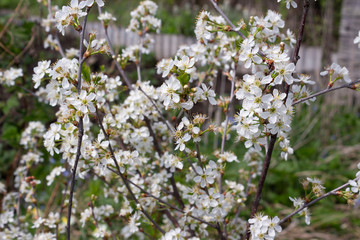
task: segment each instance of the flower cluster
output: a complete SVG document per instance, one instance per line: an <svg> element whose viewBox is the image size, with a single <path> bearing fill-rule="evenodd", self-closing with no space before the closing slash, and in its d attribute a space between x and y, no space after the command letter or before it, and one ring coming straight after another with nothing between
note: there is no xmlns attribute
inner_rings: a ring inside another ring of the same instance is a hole
<svg viewBox="0 0 360 240"><path fill-rule="evenodd" d="M275 239L276 233L280 233L282 230L281 226L279 224L280 219L276 216L272 219L267 216L260 213L261 214L257 214L254 218L249 219L248 221L250 224L250 228L252 240L261 240L265 239L270 240Z"/></svg>
<svg viewBox="0 0 360 240"><path fill-rule="evenodd" d="M23 72L22 69L18 68L10 68L10 69L3 71L0 70L0 84L4 84L8 86L12 86L15 85L15 80L18 78L23 76Z"/></svg>
<svg viewBox="0 0 360 240"><path fill-rule="evenodd" d="M295 208L296 209L302 208L305 204L305 200L302 198L294 198L290 197L288 198L292 201ZM298 213L301 216L305 216L305 222L307 225L311 225L310 224L311 217L309 209L307 207L303 209Z"/></svg>
<svg viewBox="0 0 360 240"><path fill-rule="evenodd" d="M68 6L63 6L61 10L58 10L55 14L55 18L56 26L60 32L64 35L65 35L65 30L68 26L73 25L76 30L81 31L82 26L80 25L79 20L80 18L85 16L87 12L82 10L87 7L92 7L93 3L94 5L94 0L86 0L79 2L79 0L71 0L70 5ZM103 5L104 7L104 2L101 0L97 0L96 2L98 6L102 7Z"/></svg>
<svg viewBox="0 0 360 240"><path fill-rule="evenodd" d="M147 1L142 1L138 7L130 13L131 17L132 17L129 25L127 29L128 31L137 32L141 34L152 31L159 32L160 30L161 24L161 20L155 17L157 10L158 7L154 2L146 0Z"/></svg>

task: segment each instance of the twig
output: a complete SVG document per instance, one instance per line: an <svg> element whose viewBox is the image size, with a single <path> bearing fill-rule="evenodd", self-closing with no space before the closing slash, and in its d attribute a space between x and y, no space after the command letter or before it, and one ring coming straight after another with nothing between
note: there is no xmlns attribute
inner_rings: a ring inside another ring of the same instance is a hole
<svg viewBox="0 0 360 240"><path fill-rule="evenodd" d="M240 31L236 30L236 27L227 16L221 9L218 5L216 1L217 0L210 0L210 1L214 7L218 12L225 20L230 26L232 29L230 30L238 34L242 39L246 39L246 36L242 33ZM266 57L264 53L260 51L257 53L262 57Z"/></svg>
<svg viewBox="0 0 360 240"><path fill-rule="evenodd" d="M61 44L60 41L58 34L58 32L56 31L54 31L55 38L57 42L59 52L64 59L65 57L65 55ZM53 17L52 13L52 9L51 0L48 0L48 11L50 16Z"/></svg>
<svg viewBox="0 0 360 240"><path fill-rule="evenodd" d="M171 208L179 212L184 213L186 212L174 206L159 198L148 192L141 187L130 180L128 179L125 180L136 187L147 195L155 199L161 203L162 203ZM195 217L191 215L188 214L186 215L194 219L206 224L211 227L216 228L216 226L208 222L197 217ZM116 174L118 174L117 172Z"/></svg>
<svg viewBox="0 0 360 240"><path fill-rule="evenodd" d="M142 86L138 86L138 88L149 100L155 108L159 114L160 117L164 122L169 130L173 133L175 132L175 131L164 117L162 113L153 100L141 87ZM115 65L121 76L124 79L125 83L130 90L132 90L134 89L131 82L122 68L116 59L113 59L115 63ZM105 35L109 48L109 50L113 57L115 57L115 52L114 50L108 34L108 30L106 25L102 22L104 26ZM98 7L99 11L99 14L101 14L101 7Z"/></svg>
<svg viewBox="0 0 360 240"><path fill-rule="evenodd" d="M254 202L252 208L250 218L251 218L256 214L261 198L263 188L266 178L269 167L270 166L271 158L275 143L277 138L277 134L273 135L271 135L270 141L264 161L264 163L257 190ZM247 239L251 238L250 237L250 233L249 229L250 227L249 223L247 223L246 238Z"/></svg>
<svg viewBox="0 0 360 240"><path fill-rule="evenodd" d="M60 206L59 217L61 220L61 216L64 209L64 203L66 196L67 189L69 185L67 179L66 180L64 191L64 194L60 195L62 196ZM58 240L59 234L59 224L57 221L56 226L56 237Z"/></svg>
<svg viewBox="0 0 360 240"><path fill-rule="evenodd" d="M165 232L152 218L147 212L145 209L143 209L140 203L132 191L127 181L127 180L121 172L120 168L116 159L115 156L113 149L110 142L109 142L109 146L108 146L110 151L111 157L112 158L115 165L118 173L126 187L131 196L136 203L140 205L140 210L150 221L162 234L165 234ZM98 109L96 109L96 114L98 122L99 125L104 135L106 140L109 141L109 135L106 132L102 123L102 121L98 112Z"/></svg>
<svg viewBox="0 0 360 240"><path fill-rule="evenodd" d="M12 56L15 57L16 55L12 52L4 45L2 44L4 43L0 42L0 47L4 49L5 51L6 52Z"/></svg>
<svg viewBox="0 0 360 240"><path fill-rule="evenodd" d="M84 118L80 117L78 125L78 143L75 161L74 164L72 171L72 176L70 190L69 201L67 219L67 228L66 226L67 234L67 240L70 240L70 232L71 216L72 206L73 194L75 185L76 173L78 162L81 154L81 150L82 140L84 132L83 123L83 119ZM80 36L79 60L78 78L77 81L77 91L79 95L81 91L81 81L82 81L81 77L83 61L83 43L85 32L87 22L87 18L90 10L90 8L87 8L86 14L84 20L83 25Z"/></svg>
<svg viewBox="0 0 360 240"><path fill-rule="evenodd" d="M128 78L124 71L116 59L115 58L114 60L115 64L122 78L124 79L125 83L130 90L133 90L132 84L130 80ZM107 25L104 24L103 20L100 21L103 23L105 35L107 41L108 47L109 45L109 50L112 55L113 58L117 57L116 56L115 52L112 45L111 41L108 34L108 29ZM102 9L99 5L98 8L99 16L102 12Z"/></svg>
<svg viewBox="0 0 360 240"><path fill-rule="evenodd" d="M156 150L160 157L163 155L159 144L157 140L156 135L151 126L151 123L149 119L145 116L144 115L144 119L147 126L149 130L150 136L154 137L153 138L154 146ZM173 194L175 198L178 202L183 209L185 206L183 201L179 193L179 191L176 185L175 179L174 178L174 174L169 171L169 169L166 169L168 173L172 174L171 175L170 180L173 190Z"/></svg>
<svg viewBox="0 0 360 240"><path fill-rule="evenodd" d="M22 51L8 64L6 68L10 68L20 57L22 57L25 52L29 50L29 49L33 43L35 39L35 31L33 30L31 38Z"/></svg>
<svg viewBox="0 0 360 240"><path fill-rule="evenodd" d="M270 165L273 149L276 142L277 137L277 133L276 135L271 135L271 139L269 144L268 147L264 162L264 166L260 177L260 181L258 185L257 190L250 217L254 217L257 211L258 206L261 199L262 190L266 179L268 169ZM306 19L310 5L310 0L304 0L304 4L301 23L299 30L299 33L292 61L293 61L294 65L296 65L299 58L298 54L299 54L301 43L303 37L306 20ZM283 100L285 104L290 89L289 85L285 83L285 86L284 91L286 92L286 96L284 100ZM247 240L250 239L250 230L249 232L250 225L251 224L247 223L247 227L245 235Z"/></svg>
<svg viewBox="0 0 360 240"><path fill-rule="evenodd" d="M337 192L342 189L350 185L349 181L348 183L344 184L341 186L337 188L336 188L329 192L315 199L310 202L305 204L301 207L293 212L287 216L280 220L279 224L281 225L282 224L296 214L300 212L304 209L327 197L331 195L337 195ZM360 179L360 176L359 176L356 178L352 180L356 181Z"/></svg>
<svg viewBox="0 0 360 240"><path fill-rule="evenodd" d="M13 13L9 19L6 23L2 30L1 29L0 35L0 39L1 39L7 30L13 20L15 16L19 10L23 1L24 0L20 0L17 5Z"/></svg>
<svg viewBox="0 0 360 240"><path fill-rule="evenodd" d="M302 40L303 38L306 21L307 16L310 5L310 0L304 0L304 4L303 9L301 24L300 24L298 36L297 41L294 52L292 58L292 62L296 65L299 59L300 59L299 54L300 49ZM286 98L285 96L284 102L286 102L288 94L290 89L290 85L286 84L285 85L284 91L286 94Z"/></svg>
<svg viewBox="0 0 360 240"><path fill-rule="evenodd" d="M223 11L221 9L218 5L216 1L214 0L210 0L210 1L214 7L218 12L225 20L228 23L232 29L232 31L236 32L241 38L246 39L246 36L242 33L239 31L235 30L236 28L236 27Z"/></svg>
<svg viewBox="0 0 360 240"><path fill-rule="evenodd" d="M231 87L230 100L226 110L226 116L224 130L223 128L223 133L221 145L221 152L219 153L223 154L224 152L226 139L228 123L229 121L229 113L230 105L232 105L232 100L233 102L234 95L235 79L232 79L231 82ZM223 192L222 185L222 180L223 174L220 173L218 180L220 194L221 193ZM234 70L235 72L235 69Z"/></svg>
<svg viewBox="0 0 360 240"><path fill-rule="evenodd" d="M360 82L360 80L358 80L356 81L342 85L337 87L331 88L327 88L323 90L309 96L298 100L292 103L292 107L293 106L306 101L310 99L327 93L330 92L340 89L345 88L354 89L354 85Z"/></svg>
<svg viewBox="0 0 360 240"><path fill-rule="evenodd" d="M44 218L46 218L48 215L50 211L51 206L53 203L60 187L61 181L57 181L55 186L50 196L45 208L44 214Z"/></svg>
<svg viewBox="0 0 360 240"><path fill-rule="evenodd" d="M294 53L292 58L292 62L296 65L299 59L300 59L299 54L300 49L302 40L303 38L305 26L306 20L310 6L310 0L304 0L304 3L302 17L301 24L299 28L299 31L296 45Z"/></svg>

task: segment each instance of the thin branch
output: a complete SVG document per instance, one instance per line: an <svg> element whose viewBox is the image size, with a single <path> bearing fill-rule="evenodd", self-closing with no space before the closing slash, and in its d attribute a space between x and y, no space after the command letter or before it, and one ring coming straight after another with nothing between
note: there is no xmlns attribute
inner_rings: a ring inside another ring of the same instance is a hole
<svg viewBox="0 0 360 240"><path fill-rule="evenodd" d="M62 197L61 198L60 208L59 215L59 219L61 219L62 213L64 209L64 202L66 197L66 193L69 185L67 179L66 179L64 191L64 194L61 194ZM56 226L56 237L58 240L59 236L59 224L57 221ZM67 168L66 166L65 168Z"/></svg>
<svg viewBox="0 0 360 240"><path fill-rule="evenodd" d="M115 64L122 78L124 79L125 83L130 90L133 90L132 84L131 82L120 65L116 59L114 59ZM117 57L116 56L115 52L108 34L108 26L104 24L104 21L102 20L100 21L103 23L105 35L107 41L108 47L109 45L109 50L112 55L113 58ZM98 8L99 15L102 14L102 9L99 5Z"/></svg>
<svg viewBox="0 0 360 240"><path fill-rule="evenodd" d="M270 166L271 158L275 143L277 138L277 134L275 135L271 135L270 143L269 143L267 151L264 162L264 166L261 174L259 183L258 185L254 203L251 212L250 218L254 217L256 213L261 199L262 191L269 167ZM304 0L304 4L302 16L301 24L299 28L299 32L297 42L292 60L295 66L299 58L298 54L299 54L300 49L305 27L306 19L310 5L310 0ZM286 98L282 101L286 102L290 87L286 82L284 90L286 93ZM251 224L247 223L246 235L246 239L250 239L250 232L249 229Z"/></svg>
<svg viewBox="0 0 360 240"><path fill-rule="evenodd" d="M172 209L173 209L184 214L186 214L186 216L190 217L213 228L217 228L218 227L212 224L204 220L186 213L186 212L182 210L175 206L174 206L158 197L148 192L144 189L132 181L128 179L126 179L127 182L131 184L135 187L137 188L148 196L153 198ZM115 174L120 176L118 172L110 168L107 168Z"/></svg>
<svg viewBox="0 0 360 240"><path fill-rule="evenodd" d="M358 80L356 81L342 85L337 87L331 88L327 88L323 90L309 96L298 100L292 103L292 107L293 106L306 101L310 99L327 93L330 92L340 89L345 88L354 89L354 85L358 83L360 83L360 80Z"/></svg>
<svg viewBox="0 0 360 240"><path fill-rule="evenodd" d="M179 191L174 178L174 174L169 171L171 170L167 169L166 169L169 174L171 174L170 181L171 184L173 189L173 194L175 198L178 202L183 209L185 206L183 201L179 193ZM159 144L157 140L156 135L151 126L151 123L149 119L145 116L144 115L144 119L147 126L149 130L150 135L153 139L154 145L155 148L160 157L163 155Z"/></svg>
<svg viewBox="0 0 360 240"><path fill-rule="evenodd" d="M277 134L273 135L271 135L270 141L264 161L264 163L257 190L254 202L252 208L250 218L254 217L257 211L261 198L262 192L267 175L268 170L270 165L272 154L277 137ZM250 233L249 229L250 227L249 223L247 223L246 238L247 239L251 238L250 237Z"/></svg>
<svg viewBox="0 0 360 240"><path fill-rule="evenodd" d="M91 209L92 216L94 220L96 226L98 229L99 223L98 225L98 221L95 215L94 211L94 207L92 201L93 200L90 200L89 205Z"/></svg>
<svg viewBox="0 0 360 240"><path fill-rule="evenodd" d="M216 10L225 20L230 26L232 29L232 31L236 32L242 39L246 39L246 36L242 33L241 32L236 30L236 27L223 11L221 9L218 5L216 1L214 0L210 0L210 1Z"/></svg>
<svg viewBox="0 0 360 240"><path fill-rule="evenodd" d="M64 59L65 57L64 51L60 42L59 35L58 37L58 33L56 30L54 31L55 39L57 42L59 52ZM52 11L52 9L51 0L48 0L48 12L51 17L53 16Z"/></svg>
<svg viewBox="0 0 360 240"><path fill-rule="evenodd" d="M304 3L302 16L301 23L299 27L299 29L297 41L294 52L292 58L292 62L296 65L299 59L300 59L299 54L300 49L304 33L305 26L309 8L310 6L310 0L304 0ZM285 96L284 102L286 102L288 94L290 89L290 84L289 86L286 82L285 85L284 91L286 94L286 98Z"/></svg>
<svg viewBox="0 0 360 240"><path fill-rule="evenodd" d="M11 16L8 20L5 25L2 29L0 33L0 39L1 39L7 30L11 23L15 17L15 16L20 9L20 8L22 4L23 0L20 0L17 5L14 11Z"/></svg>
<svg viewBox="0 0 360 240"><path fill-rule="evenodd" d="M164 117L162 113L153 100L141 87L142 86L138 86L138 88L149 100L155 108L159 114L160 117L164 122L168 128L173 134L175 131L173 128ZM130 90L132 90L134 89L131 82L122 68L116 59L114 59L115 65L121 76L124 79L125 83ZM116 55L109 37L108 32L107 26L105 25L103 21L102 22L104 26L105 35L109 48L109 50L113 57L117 56ZM101 14L102 10L100 6L99 8L98 6L99 14Z"/></svg>
<svg viewBox="0 0 360 240"><path fill-rule="evenodd" d="M147 195L155 199L161 203L164 204L169 207L175 210L184 214L186 212L174 206L159 198L148 192L138 185L131 181L132 180L127 179L128 182L136 187ZM188 216L194 219L206 224L211 227L216 228L216 226L208 222L197 217L191 216L193 215L185 214ZM117 172L116 174L118 174Z"/></svg>
<svg viewBox="0 0 360 240"><path fill-rule="evenodd" d="M350 185L349 181L348 183L344 184L341 186L337 188L336 188L329 192L315 199L310 202L305 204L301 207L290 214L282 219L281 219L279 223L280 225L287 221L289 219L296 214L300 212L304 209L310 206L327 197L331 195L337 195L337 192L346 187ZM356 181L360 179L360 176L359 176L356 178L352 180Z"/></svg>
<svg viewBox="0 0 360 240"><path fill-rule="evenodd" d="M79 159L81 154L81 150L82 140L84 132L83 123L83 119L84 118L80 117L78 125L78 143L75 161L74 164L72 171L72 174L70 190L69 201L67 219L67 228L66 226L67 234L67 240L70 240L70 234L71 218L72 206L73 194L75 186L76 176L76 172ZM91 8L87 8L86 14L84 20L83 25L80 36L80 40L79 61L78 77L77 82L77 90L78 94L80 94L81 88L81 80L82 82L81 76L83 60L83 43L85 32L87 21L87 19L90 9Z"/></svg>
<svg viewBox="0 0 360 240"><path fill-rule="evenodd" d="M26 45L22 51L8 64L6 68L9 68L19 60L19 58L21 58L25 53L26 52L29 50L33 43L34 42L36 33L35 32L33 27L33 30L31 38Z"/></svg>
<svg viewBox="0 0 360 240"><path fill-rule="evenodd" d="M300 59L299 54L300 49L302 40L303 38L306 21L306 20L310 6L310 0L304 0L304 3L302 17L301 24L299 28L299 31L296 45L294 53L293 52L292 62L296 65L299 59Z"/></svg>
<svg viewBox="0 0 360 240"><path fill-rule="evenodd" d="M221 154L225 153L224 152L226 139L227 132L227 129L229 121L230 116L229 115L229 111L230 107L232 104L234 96L235 80L236 79L232 79L231 82L231 87L230 100L226 110L226 114L225 125L223 131L223 133L221 145ZM222 185L222 180L223 174L220 173L218 180L220 194L221 193L223 192Z"/></svg>
<svg viewBox="0 0 360 240"><path fill-rule="evenodd" d="M210 1L219 14L221 15L230 26L232 28L231 31L237 33L242 39L246 39L246 36L242 33L240 31L236 30L236 27L223 11L221 9L218 5L217 2L217 0L210 0ZM264 53L260 51L257 53L262 57L266 57Z"/></svg>
<svg viewBox="0 0 360 240"><path fill-rule="evenodd" d="M141 208L140 210L150 221L162 234L165 234L165 232L152 218L147 212L145 209L143 209L140 203L134 194L129 185L126 178L124 176L121 172L120 168L116 159L115 156L113 149L110 142L109 143L109 148L111 156L116 167L118 173L126 187L131 196L135 202L141 206ZM109 141L109 136L104 128L103 124L97 109L96 110L96 114L98 121L98 123L104 135L106 140Z"/></svg>

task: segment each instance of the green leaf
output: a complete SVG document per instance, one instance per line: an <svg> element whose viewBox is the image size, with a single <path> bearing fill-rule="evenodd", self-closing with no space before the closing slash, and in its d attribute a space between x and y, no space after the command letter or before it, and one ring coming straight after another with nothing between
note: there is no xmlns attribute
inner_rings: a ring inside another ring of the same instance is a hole
<svg viewBox="0 0 360 240"><path fill-rule="evenodd" d="M91 81L90 77L91 73L90 67L89 67L85 64L83 64L82 69L82 73L83 77L86 82L90 83L90 79Z"/></svg>
<svg viewBox="0 0 360 240"><path fill-rule="evenodd" d="M4 124L2 128L2 133L1 137L3 140L7 140L10 144L16 146L18 143L20 139L20 134L18 130L18 127L14 125L8 124Z"/></svg>
<svg viewBox="0 0 360 240"><path fill-rule="evenodd" d="M178 77L178 79L182 85L183 86L188 83L190 79L190 75L186 73L183 73L182 75Z"/></svg>
<svg viewBox="0 0 360 240"><path fill-rule="evenodd" d="M12 95L6 102L4 107L3 110L4 114L7 115L12 109L17 107L19 106L19 102L16 96L14 95Z"/></svg>

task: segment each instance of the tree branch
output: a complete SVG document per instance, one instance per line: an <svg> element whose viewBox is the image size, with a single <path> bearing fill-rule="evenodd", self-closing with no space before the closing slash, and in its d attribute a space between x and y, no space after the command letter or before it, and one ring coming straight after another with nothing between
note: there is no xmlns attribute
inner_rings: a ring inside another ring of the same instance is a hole
<svg viewBox="0 0 360 240"><path fill-rule="evenodd" d="M293 54L292 61L295 65L296 65L299 59L300 59L299 54L300 49L302 40L303 38L306 21L307 15L308 15L308 11L310 7L310 0L304 0L304 3L302 17L301 24L299 28L299 31L296 46Z"/></svg>
<svg viewBox="0 0 360 240"><path fill-rule="evenodd" d="M116 159L115 156L113 149L110 142L109 136L106 132L102 123L102 121L98 112L98 109L96 109L96 114L98 121L98 123L104 135L106 140L109 141L109 148L111 156L116 167L118 173L126 187L129 193L133 199L136 203L137 204L141 206L140 210L156 228L163 234L165 234L165 232L152 218L147 212L145 209L143 209L140 203L131 189L125 177L121 172L120 168Z"/></svg>
<svg viewBox="0 0 360 240"><path fill-rule="evenodd" d="M346 187L350 185L349 182L345 184L344 184L341 186L337 188L336 188L329 192L319 197L304 205L287 216L280 220L279 224L281 225L282 224L296 214L300 212L304 209L310 206L327 197L331 195L337 195L337 192ZM360 176L359 176L356 178L352 180L356 181L360 179Z"/></svg>
<svg viewBox="0 0 360 240"><path fill-rule="evenodd" d="M264 163L257 190L254 202L252 208L250 218L254 217L257 211L261 198L263 188L267 175L268 170L270 165L272 154L277 137L277 134L273 135L271 135L270 141L264 161ZM249 232L250 224L248 223L247 222L246 239L250 239L250 230Z"/></svg>
<svg viewBox="0 0 360 240"><path fill-rule="evenodd" d="M210 1L219 14L221 15L230 26L232 29L230 30L238 34L242 39L246 39L246 36L242 33L240 31L236 30L236 27L227 16L221 9L218 5L217 2L217 0L210 0ZM265 54L263 52L259 51L258 53L261 57L265 57Z"/></svg>
<svg viewBox="0 0 360 240"><path fill-rule="evenodd" d="M342 85L337 87L331 88L327 88L323 90L309 96L298 100L292 103L292 107L293 106L306 101L310 99L327 93L330 92L340 89L345 88L354 89L355 84L359 83L360 81L360 80L358 80L356 81Z"/></svg>
<svg viewBox="0 0 360 240"><path fill-rule="evenodd" d="M71 218L72 206L73 194L75 185L76 173L78 162L81 154L81 150L82 140L84 132L83 123L83 119L81 116L78 125L78 143L75 161L74 164L72 171L72 174L70 190L69 201L67 219L67 228L66 226L67 234L67 240L70 240L70 232ZM86 14L84 20L83 25L80 36L80 41L79 60L79 64L77 84L77 91L79 95L81 91L81 83L82 79L81 78L83 59L83 42L86 28L88 13L89 15L90 8L87 8Z"/></svg>
<svg viewBox="0 0 360 240"><path fill-rule="evenodd" d="M138 88L149 100L155 108L159 114L160 117L164 122L170 131L173 133L175 132L174 130L168 122L164 117L162 113L153 100L141 87L142 86L138 86ZM130 90L133 90L132 84L124 71L116 59L114 59L115 63L115 65L121 76L124 80L126 85L127 85ZM116 56L112 45L108 34L108 30L106 25L105 25L103 21L102 21L104 28L106 38L109 48L110 52L114 58ZM102 10L100 6L99 8L98 6L99 14L101 14Z"/></svg>
<svg viewBox="0 0 360 240"><path fill-rule="evenodd" d="M254 217L257 211L261 197L263 186L266 178L267 172L269 167L274 146L276 142L277 137L277 133L276 135L271 135L271 139L268 147L264 162L264 166L260 177L260 181L257 188L257 191L254 203L252 209L250 218ZM299 58L298 54L299 54L300 49L305 27L306 19L310 5L310 0L304 0L304 4L302 16L301 24L299 28L299 32L297 42L293 56L292 62L293 60L294 65L296 65ZM285 86L284 91L286 92L286 96L284 100L283 100L285 104L290 89L289 85L285 83ZM247 223L246 235L246 239L250 239L250 230L249 232L250 225L251 224Z"/></svg>
<svg viewBox="0 0 360 240"><path fill-rule="evenodd" d="M235 80L235 79L232 79L231 82L231 87L230 100L228 106L226 110L226 114L225 125L223 131L223 133L221 145L221 152L219 153L223 154L224 153L227 131L228 124L229 120L229 111L230 107L232 104L234 96ZM219 192L221 193L223 192L222 185L222 179L223 175L221 172L218 179L219 188ZM233 77L235 78L235 76ZM235 69L234 70L235 72Z"/></svg>
<svg viewBox="0 0 360 240"><path fill-rule="evenodd" d="M64 58L66 57L61 44L60 41L58 34L58 32L56 31L54 31L55 38L58 44L57 43L58 47L58 50L61 56ZM52 13L52 9L51 0L48 0L48 11L50 16L53 17Z"/></svg>

